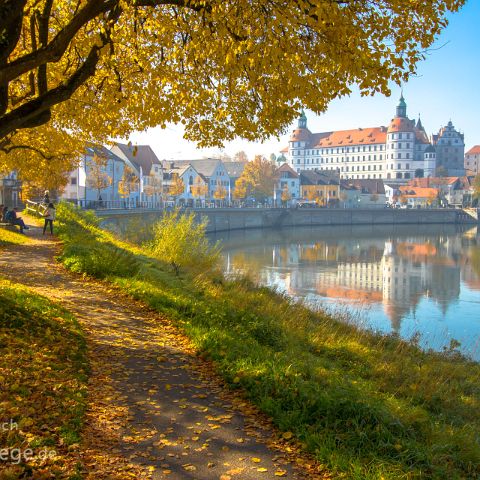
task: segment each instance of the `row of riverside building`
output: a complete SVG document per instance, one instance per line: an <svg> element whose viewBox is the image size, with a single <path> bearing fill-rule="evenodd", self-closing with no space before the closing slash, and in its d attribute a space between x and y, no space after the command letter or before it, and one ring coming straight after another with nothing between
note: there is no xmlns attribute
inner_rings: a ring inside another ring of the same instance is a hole
<svg viewBox="0 0 480 480"><path fill-rule="evenodd" d="M235 183L243 172L246 162L234 162L211 158L205 159L160 161L148 145L135 146L116 143L110 150L100 146L88 146L77 168L70 174L69 181L61 197L87 207L92 206L109 208L135 206L157 207L169 202L198 207L217 205L239 205L234 199ZM275 186L266 204L294 206L307 200L306 206L316 204L323 207L357 208L366 207L384 207L387 203L415 207L450 205L470 205L472 196L472 177L462 176L416 178L408 180L402 185L389 183L380 178L343 178L338 170L305 169L297 171L284 161L277 169ZM107 181L101 189L95 179L99 172L94 167L101 158L102 175ZM127 170L132 173L134 179L129 189L122 188ZM172 186L181 179L179 190L172 194Z"/></svg>
<svg viewBox="0 0 480 480"><path fill-rule="evenodd" d="M285 204L294 205L300 200L314 201L321 206L342 206L346 207L383 206L387 203L417 206L433 206L445 204L465 205L471 203L473 178L480 170L480 146L475 146L464 156L464 135L455 129L451 121L436 134L428 136L420 120L415 122L407 117L407 106L402 94L393 119L388 126L316 133L311 133L307 126L306 114L302 113L286 147L277 159L277 182L267 203L276 205ZM145 204L155 206L166 201L198 206L234 203L235 182L242 174L246 162L233 162L210 158L204 159L160 161L150 146L115 143L111 149L94 145L87 146L76 169L70 175L61 197L85 205L101 201L104 206L120 206ZM182 179L182 189L171 195L176 178ZM102 166L103 186L95 165L100 157ZM0 195L8 201L6 189L0 190ZM442 178L436 178L439 167L443 167ZM13 185L12 178L6 178L6 185ZM12 189L19 188L18 181ZM130 180L125 175L130 171Z"/></svg>

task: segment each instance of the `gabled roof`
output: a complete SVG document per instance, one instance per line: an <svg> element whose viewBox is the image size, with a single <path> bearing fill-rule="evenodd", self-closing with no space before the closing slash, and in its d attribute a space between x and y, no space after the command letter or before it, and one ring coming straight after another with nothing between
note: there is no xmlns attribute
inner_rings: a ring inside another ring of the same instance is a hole
<svg viewBox="0 0 480 480"><path fill-rule="evenodd" d="M224 162L224 166L230 178L239 178L242 174L245 167L248 162L244 161L233 161L231 162Z"/></svg>
<svg viewBox="0 0 480 480"><path fill-rule="evenodd" d="M422 187L418 187L406 185L404 186L400 186L399 188L401 195L407 198L433 198L438 196L438 189L436 188Z"/></svg>
<svg viewBox="0 0 480 480"><path fill-rule="evenodd" d="M99 157L104 158L107 160L112 160L119 161L123 162L123 160L112 152L103 146L99 145L90 144L85 147L85 153L88 155L92 155L90 156L96 155Z"/></svg>
<svg viewBox="0 0 480 480"><path fill-rule="evenodd" d="M300 174L300 185L339 185L339 174L335 172L328 173L324 172L320 172L315 170L301 170L299 176Z"/></svg>
<svg viewBox="0 0 480 480"><path fill-rule="evenodd" d="M185 166L192 165L195 170L199 173L208 178L212 176L215 170L219 164L222 164L221 160L217 159L212 159L207 159L180 160L167 161L163 163L167 165L173 164L176 167L181 167Z"/></svg>
<svg viewBox="0 0 480 480"><path fill-rule="evenodd" d="M115 145L131 163L139 169L140 166L144 175L149 175L152 167L152 165L159 165L161 164L159 160L149 145L137 145L116 143Z"/></svg>
<svg viewBox="0 0 480 480"><path fill-rule="evenodd" d="M287 163L283 163L277 170L276 172L276 176L279 177L278 173L279 174L281 172L288 172L289 176L289 178L295 178L295 179L299 178L299 176L296 171L291 168Z"/></svg>
<svg viewBox="0 0 480 480"><path fill-rule="evenodd" d="M467 155L480 154L480 145L476 145L470 149L465 155Z"/></svg>
<svg viewBox="0 0 480 480"><path fill-rule="evenodd" d="M362 191L362 193L374 194L378 194L382 195L386 193L385 192L384 184L382 179L348 179L348 183L358 189Z"/></svg>

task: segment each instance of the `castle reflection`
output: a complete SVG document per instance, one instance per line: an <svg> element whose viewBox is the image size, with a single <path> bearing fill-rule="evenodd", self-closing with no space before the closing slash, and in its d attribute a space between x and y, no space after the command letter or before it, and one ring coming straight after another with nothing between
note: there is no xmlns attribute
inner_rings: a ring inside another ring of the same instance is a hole
<svg viewBox="0 0 480 480"><path fill-rule="evenodd" d="M225 239L225 269L228 273L246 271L255 276L260 283L278 287L290 295L297 297L316 297L362 306L381 305L394 331L399 332L403 317L414 313L421 298L429 298L437 304L444 315L452 304L458 301L462 281L472 290L480 291L480 240L477 234L477 229L459 230L454 226L411 226L399 227L364 227L336 227L293 230L244 232L231 234Z"/></svg>

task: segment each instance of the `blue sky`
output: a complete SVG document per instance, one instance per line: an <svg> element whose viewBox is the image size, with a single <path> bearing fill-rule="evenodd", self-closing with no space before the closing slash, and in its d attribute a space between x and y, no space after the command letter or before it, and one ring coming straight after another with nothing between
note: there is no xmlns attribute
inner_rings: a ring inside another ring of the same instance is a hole
<svg viewBox="0 0 480 480"><path fill-rule="evenodd" d="M403 89L405 99L407 103L407 116L417 119L420 114L424 126L428 134L435 133L451 119L456 128L465 134L466 150L480 143L480 59L480 35L478 31L478 21L480 17L480 0L467 0L466 4L460 12L449 17L450 24L442 33L424 61L418 65L416 76L411 78ZM327 112L319 117L307 110L308 126L311 131L315 132L387 125L394 114L400 93L400 89L393 85L391 98L380 95L372 97L362 97L357 93L332 102ZM166 130L154 129L133 135L130 139L135 144L150 144L160 159L177 159L200 158L205 155L212 156L221 151L217 149L197 150L194 144L183 139L181 126L170 125ZM240 140L226 144L223 151L231 156L242 149L252 158L256 154L264 154L277 153L288 141L288 134L264 143L257 144Z"/></svg>

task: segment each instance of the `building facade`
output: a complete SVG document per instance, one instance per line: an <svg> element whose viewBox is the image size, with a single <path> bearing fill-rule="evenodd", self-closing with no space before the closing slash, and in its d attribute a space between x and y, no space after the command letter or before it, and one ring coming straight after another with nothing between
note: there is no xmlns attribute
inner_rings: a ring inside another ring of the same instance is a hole
<svg viewBox="0 0 480 480"><path fill-rule="evenodd" d="M480 173L480 145L476 145L470 149L465 155L464 162L464 167L467 171L467 175L471 175L475 176Z"/></svg>
<svg viewBox="0 0 480 480"><path fill-rule="evenodd" d="M398 183L403 183L416 176L434 176L437 165L437 143L440 153L440 164L457 169L458 164L457 156L463 147L463 135L458 133L450 124L429 140L420 119L416 122L407 117L407 105L402 95L396 110L396 114L388 126L316 133L311 133L307 126L307 119L304 111L300 116L297 127L292 133L288 147L280 152L287 155L288 164L296 171L307 170L329 170L337 171L342 179L383 179Z"/></svg>

